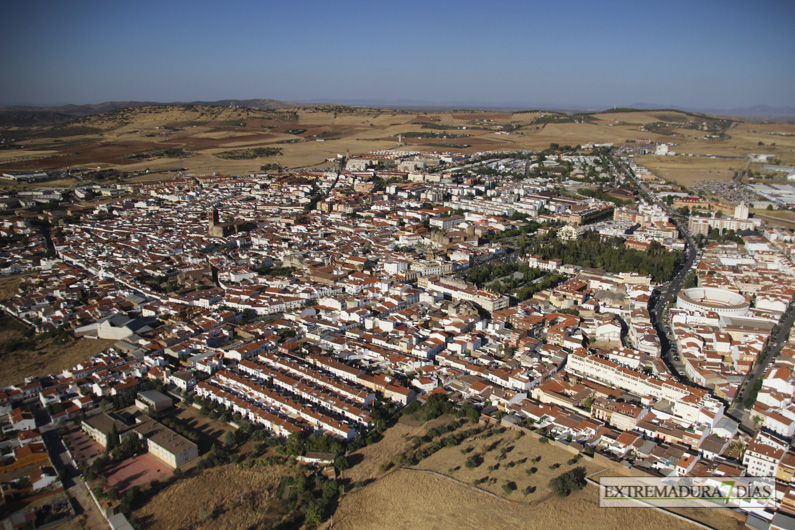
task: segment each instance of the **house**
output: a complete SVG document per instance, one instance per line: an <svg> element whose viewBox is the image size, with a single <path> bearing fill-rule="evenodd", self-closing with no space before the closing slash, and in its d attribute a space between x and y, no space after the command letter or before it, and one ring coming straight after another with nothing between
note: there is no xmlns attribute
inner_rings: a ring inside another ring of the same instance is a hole
<svg viewBox="0 0 795 530"><path fill-rule="evenodd" d="M787 453L788 445L774 438L758 433L746 449L743 459L743 463L746 467L747 471L750 476L775 476L777 471L777 467Z"/></svg>
<svg viewBox="0 0 795 530"><path fill-rule="evenodd" d="M31 473L29 477L32 489L35 491L45 488L55 482L57 477L54 469L49 466L43 466Z"/></svg>
<svg viewBox="0 0 795 530"><path fill-rule="evenodd" d="M37 425L33 415L26 407L19 407L12 410L12 411L8 416L8 420L14 431L25 431L35 429Z"/></svg>
<svg viewBox="0 0 795 530"><path fill-rule="evenodd" d="M96 415L85 418L81 424L83 431L103 447L107 447L110 438L113 434L114 430L120 438L129 431L129 426L105 413L101 413Z"/></svg>
<svg viewBox="0 0 795 530"><path fill-rule="evenodd" d="M175 372L169 376L169 383L173 384L184 392L191 390L195 385L197 381L193 373L184 369L183 371Z"/></svg>
<svg viewBox="0 0 795 530"><path fill-rule="evenodd" d="M398 403L403 406L405 406L416 398L416 392L412 389L407 388L401 385L393 384L387 384L384 389L383 393L385 398Z"/></svg>
<svg viewBox="0 0 795 530"><path fill-rule="evenodd" d="M696 464L701 458L697 455L693 455L688 453L684 453L675 467L675 471L676 475L680 476L684 476L690 473L693 469Z"/></svg>
<svg viewBox="0 0 795 530"><path fill-rule="evenodd" d="M137 424L129 425L105 413L101 413L85 419L82 423L83 430L103 447L107 447L110 439L116 432L120 438L133 434L146 441L148 452L171 467L175 468L186 464L199 457L198 446L147 416L141 415L136 420Z"/></svg>
<svg viewBox="0 0 795 530"><path fill-rule="evenodd" d="M22 446L33 443L43 443L42 435L38 429L36 428L30 430L20 431L17 434L17 439L20 446Z"/></svg>

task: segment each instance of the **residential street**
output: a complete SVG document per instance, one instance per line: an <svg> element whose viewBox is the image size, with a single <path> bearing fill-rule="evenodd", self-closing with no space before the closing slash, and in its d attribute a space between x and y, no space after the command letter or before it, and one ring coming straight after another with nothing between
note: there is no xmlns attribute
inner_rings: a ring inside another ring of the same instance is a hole
<svg viewBox="0 0 795 530"><path fill-rule="evenodd" d="M109 526L90 495L78 472L72 463L60 437L54 429L42 430L43 439L48 448L53 464L57 470L65 469L67 474L64 483L64 487L70 497L76 501L75 506L77 514L85 517L85 527L89 529L95 529L108 528Z"/></svg>

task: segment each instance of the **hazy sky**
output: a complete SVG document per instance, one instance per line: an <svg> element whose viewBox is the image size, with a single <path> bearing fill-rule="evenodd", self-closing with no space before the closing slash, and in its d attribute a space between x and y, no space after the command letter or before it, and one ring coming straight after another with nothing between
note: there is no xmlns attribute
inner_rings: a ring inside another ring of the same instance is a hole
<svg viewBox="0 0 795 530"><path fill-rule="evenodd" d="M293 1L243 1L169 0L125 2L114 0L7 0L0 3L0 69L0 104L96 103L113 100L177 101L264 98L298 101L405 100L442 103L474 102L497 105L507 103L562 105L622 106L638 102L724 109L754 105L795 106L795 2L763 0L632 1L405 1L401 2Z"/></svg>

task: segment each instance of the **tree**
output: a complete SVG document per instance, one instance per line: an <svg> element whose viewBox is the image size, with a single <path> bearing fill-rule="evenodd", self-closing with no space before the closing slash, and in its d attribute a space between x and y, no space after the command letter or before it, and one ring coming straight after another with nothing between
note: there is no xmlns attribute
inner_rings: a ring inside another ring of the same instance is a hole
<svg viewBox="0 0 795 530"><path fill-rule="evenodd" d="M235 443L236 439L234 432L230 431L225 434L224 439L224 444L229 447L231 447L236 444Z"/></svg>
<svg viewBox="0 0 795 530"><path fill-rule="evenodd" d="M465 417L471 421L475 421L479 418L480 414L478 410L470 403L466 402L460 409L458 415L462 417Z"/></svg>
<svg viewBox="0 0 795 530"><path fill-rule="evenodd" d="M119 435L117 427L114 421L112 429L107 441L106 451L111 451L116 448L119 444Z"/></svg>
<svg viewBox="0 0 795 530"><path fill-rule="evenodd" d="M334 461L333 465L338 471L343 471L351 467L350 463L347 458L348 457L342 456L338 456Z"/></svg>
<svg viewBox="0 0 795 530"><path fill-rule="evenodd" d="M316 526L320 525L323 521L324 515L324 510L322 506L312 506L306 511L305 518L305 523L309 526Z"/></svg>
<svg viewBox="0 0 795 530"><path fill-rule="evenodd" d="M583 489L587 483L585 479L586 471L584 467L577 467L556 477L549 482L550 489L557 495L561 497L565 497L576 491Z"/></svg>

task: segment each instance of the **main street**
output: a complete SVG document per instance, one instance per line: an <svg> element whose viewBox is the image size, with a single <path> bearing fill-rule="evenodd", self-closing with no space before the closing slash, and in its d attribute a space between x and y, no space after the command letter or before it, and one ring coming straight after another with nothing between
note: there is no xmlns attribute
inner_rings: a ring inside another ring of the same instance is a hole
<svg viewBox="0 0 795 530"><path fill-rule="evenodd" d="M687 227L686 218L658 199L640 179L636 179L633 174L624 167L620 160L611 157L613 162L624 174L628 178L632 179L648 199L665 210L686 241L686 259L669 283L665 284L651 305L650 312L662 346L662 356L670 370L682 380L686 379L684 372L684 365L679 358L675 340L667 321L665 309L670 300L675 298L682 289L688 273L693 269L693 265L701 253ZM744 402L757 380L763 376L771 362L779 353L787 340L789 332L795 323L795 303L787 310L777 332L769 339L765 361L757 363L745 379L738 394L727 411L727 415L736 419L747 429L754 428ZM747 163L745 169L737 174L740 181L748 167Z"/></svg>
<svg viewBox="0 0 795 530"><path fill-rule="evenodd" d="M656 195L652 193L642 180L637 178L623 163L621 159L611 156L610 158L616 168L622 172L627 179L632 180L649 202L662 208L669 216L686 242L685 259L668 283L663 285L651 304L649 312L660 341L662 352L662 358L673 374L681 379L685 379L684 370L684 365L679 359L675 341L669 325L666 320L666 308L670 300L675 299L684 286L687 275L693 267L696 259L700 254L695 242L684 221L669 205L658 199Z"/></svg>
<svg viewBox="0 0 795 530"><path fill-rule="evenodd" d="M770 365L778 355L783 347L787 342L789 333L795 323L795 304L791 304L783 316L784 320L780 322L777 332L771 335L765 350L767 353L763 362L758 362L747 375L739 392L729 409L728 413L742 420L743 424L751 428L755 427L746 408L744 402L757 380L762 378Z"/></svg>

